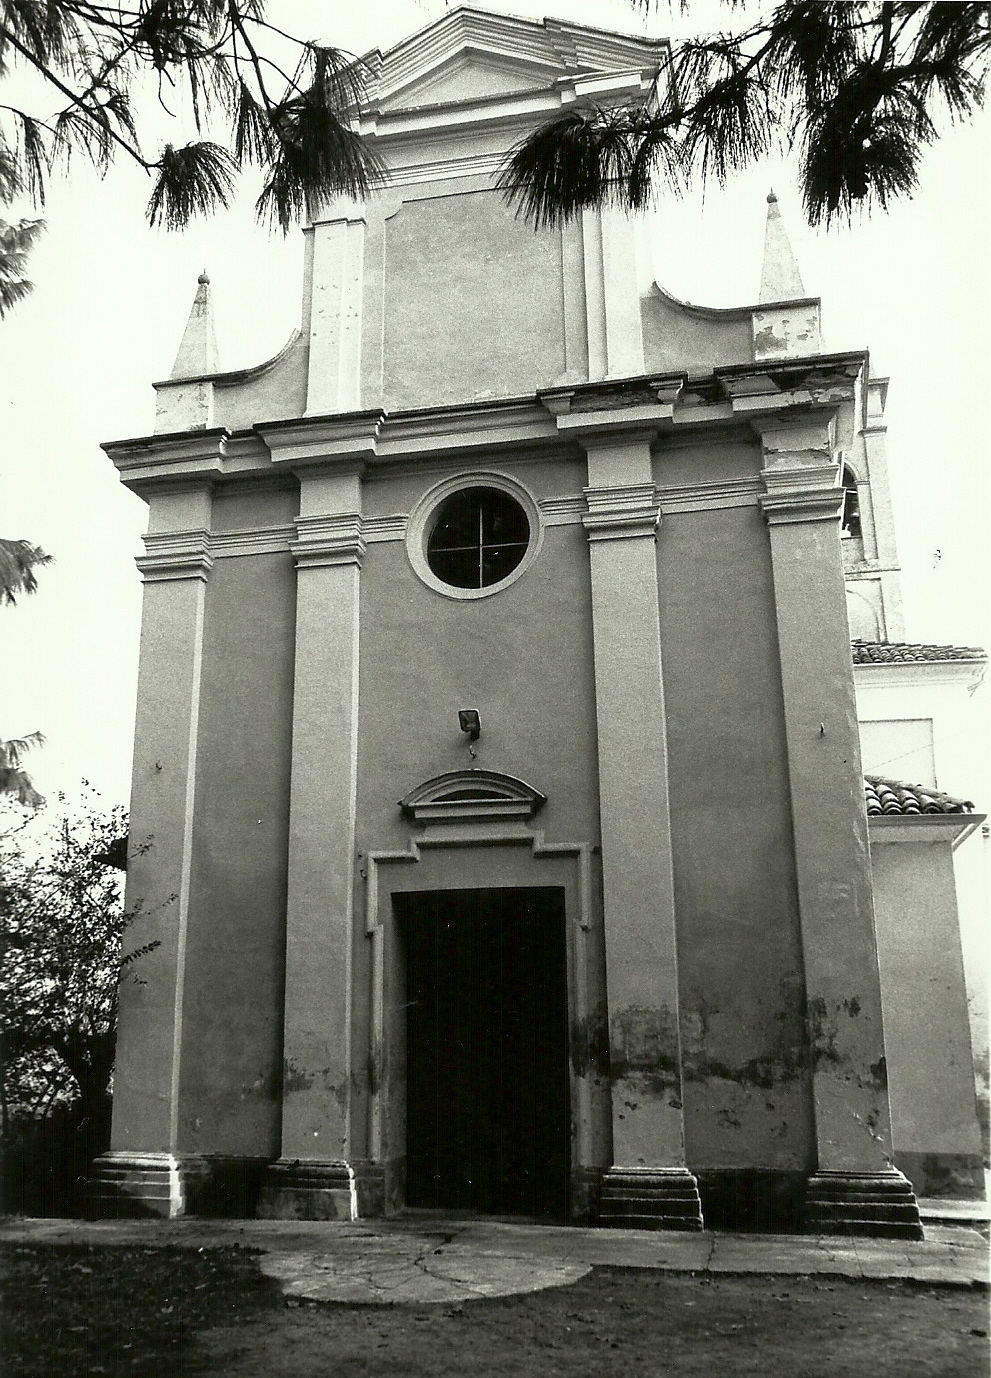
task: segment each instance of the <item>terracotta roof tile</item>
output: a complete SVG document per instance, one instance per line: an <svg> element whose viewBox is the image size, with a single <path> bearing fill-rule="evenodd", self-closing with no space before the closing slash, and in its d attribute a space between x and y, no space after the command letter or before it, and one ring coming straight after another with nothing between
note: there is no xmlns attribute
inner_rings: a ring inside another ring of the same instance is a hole
<svg viewBox="0 0 991 1378"><path fill-rule="evenodd" d="M974 802L959 799L927 786L911 785L869 774L864 781L868 816L939 814L973 812Z"/></svg>
<svg viewBox="0 0 991 1378"><path fill-rule="evenodd" d="M857 639L852 642L853 664L885 664L985 660L988 654L982 647L960 647L948 645L931 645L912 643L881 643Z"/></svg>

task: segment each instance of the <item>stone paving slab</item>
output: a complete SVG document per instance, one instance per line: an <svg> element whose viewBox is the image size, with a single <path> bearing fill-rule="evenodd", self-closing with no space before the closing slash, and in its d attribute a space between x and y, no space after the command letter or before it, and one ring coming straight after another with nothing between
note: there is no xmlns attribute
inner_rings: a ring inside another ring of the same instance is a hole
<svg viewBox="0 0 991 1378"><path fill-rule="evenodd" d="M0 1241L147 1246L178 1244L187 1247L238 1245L260 1250L259 1266L291 1296L349 1304L441 1303L522 1293L574 1282L598 1265L718 1274L825 1275L855 1279L910 1280L954 1286L988 1286L989 1245L977 1230L949 1225L928 1227L926 1241L716 1233L691 1234L507 1223L487 1220L417 1220L328 1222L179 1219L98 1222L10 1219L0 1221Z"/></svg>
<svg viewBox="0 0 991 1378"><path fill-rule="evenodd" d="M447 1253L432 1240L423 1240L421 1252L389 1260L354 1259L343 1255L270 1253L262 1256L258 1264L265 1274L276 1279L286 1294L313 1300L369 1304L438 1303L517 1294L573 1283L591 1271L592 1264L509 1256Z"/></svg>

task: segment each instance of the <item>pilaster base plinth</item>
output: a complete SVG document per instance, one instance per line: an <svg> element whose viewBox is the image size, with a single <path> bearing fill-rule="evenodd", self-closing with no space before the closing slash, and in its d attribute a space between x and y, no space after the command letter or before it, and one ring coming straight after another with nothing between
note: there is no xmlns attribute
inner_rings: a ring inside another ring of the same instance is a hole
<svg viewBox="0 0 991 1378"><path fill-rule="evenodd" d="M197 1186L210 1174L206 1159L192 1155L181 1157L166 1153L137 1154L120 1152L110 1152L95 1159L90 1170L86 1189L87 1214L96 1218L123 1218L155 1216L171 1219L190 1213Z"/></svg>
<svg viewBox="0 0 991 1378"><path fill-rule="evenodd" d="M697 1178L685 1168L638 1167L634 1168L612 1167L602 1175L599 1204L599 1223L605 1226L659 1230L701 1231L704 1227Z"/></svg>
<svg viewBox="0 0 991 1378"><path fill-rule="evenodd" d="M289 1160L281 1159L268 1168L262 1188L257 1213L261 1219L352 1220L358 1217L356 1184L354 1170L345 1161Z"/></svg>
<svg viewBox="0 0 991 1378"><path fill-rule="evenodd" d="M918 1206L912 1185L902 1173L896 1170L873 1174L862 1174L820 1170L809 1179L806 1192L805 1209L805 1229L811 1233L859 1235L920 1240L924 1238Z"/></svg>

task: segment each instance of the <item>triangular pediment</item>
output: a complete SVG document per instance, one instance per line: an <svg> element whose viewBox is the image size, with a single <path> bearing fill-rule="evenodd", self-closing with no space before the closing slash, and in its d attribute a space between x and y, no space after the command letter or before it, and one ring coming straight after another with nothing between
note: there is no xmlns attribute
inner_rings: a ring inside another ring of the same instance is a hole
<svg viewBox="0 0 991 1378"><path fill-rule="evenodd" d="M655 70L665 62L667 42L634 35L624 35L555 20L534 21L461 6L383 53L374 52L364 58L371 76L366 104L383 111L449 104L547 89L562 77L635 70Z"/></svg>
<svg viewBox="0 0 991 1378"><path fill-rule="evenodd" d="M456 103L545 89L553 84L559 74L555 66L516 61L470 48L465 48L419 79L380 99L379 109L386 111Z"/></svg>

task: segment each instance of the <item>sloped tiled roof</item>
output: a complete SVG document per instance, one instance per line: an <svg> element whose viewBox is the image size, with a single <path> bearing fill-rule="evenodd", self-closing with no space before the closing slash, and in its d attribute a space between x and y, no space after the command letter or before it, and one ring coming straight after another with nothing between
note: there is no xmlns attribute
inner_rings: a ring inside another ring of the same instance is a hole
<svg viewBox="0 0 991 1378"><path fill-rule="evenodd" d="M857 639L852 642L853 664L887 664L954 661L978 661L987 659L987 651L978 647L960 647L949 645L931 645L912 643L882 643Z"/></svg>
<svg viewBox="0 0 991 1378"><path fill-rule="evenodd" d="M928 814L954 814L971 812L975 809L973 802L959 799L927 786L911 785L869 774L864 781L868 816L902 816Z"/></svg>

